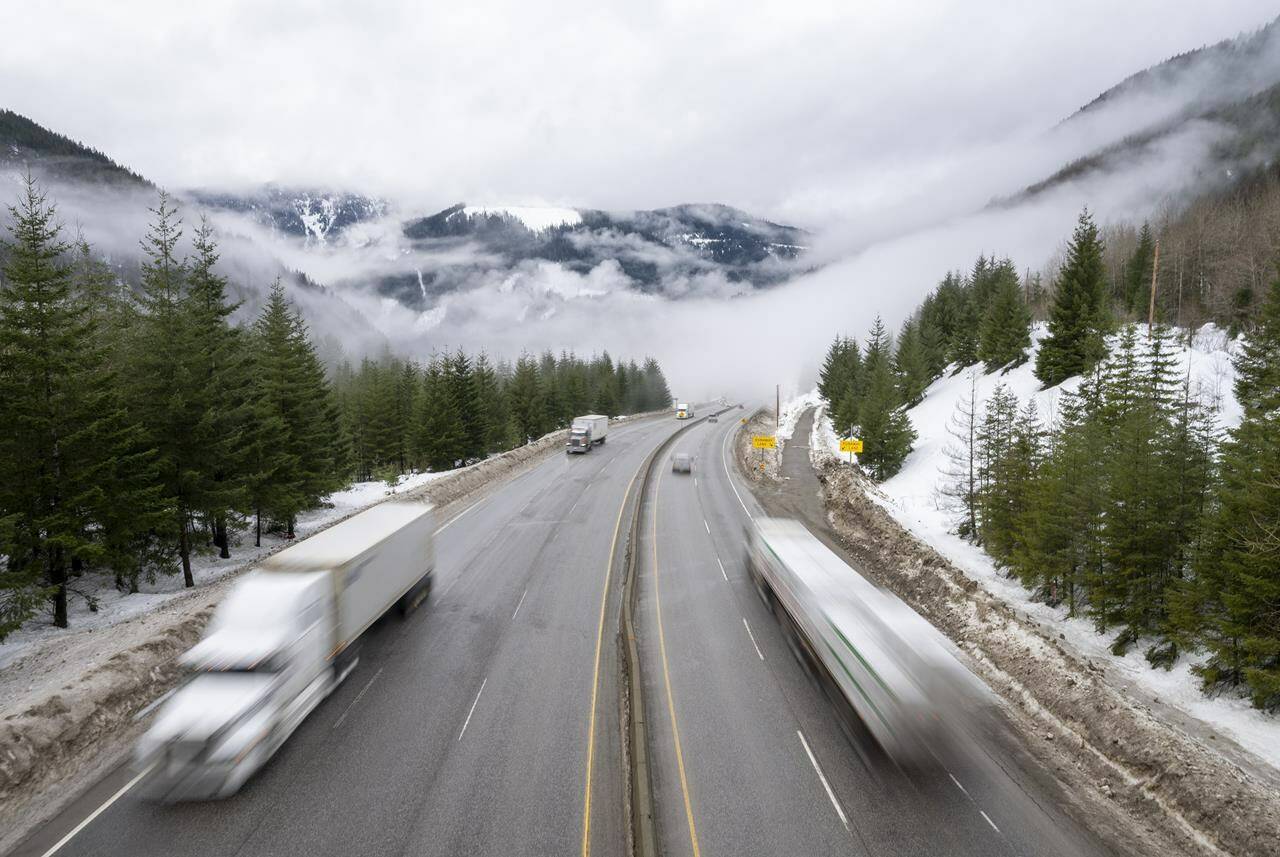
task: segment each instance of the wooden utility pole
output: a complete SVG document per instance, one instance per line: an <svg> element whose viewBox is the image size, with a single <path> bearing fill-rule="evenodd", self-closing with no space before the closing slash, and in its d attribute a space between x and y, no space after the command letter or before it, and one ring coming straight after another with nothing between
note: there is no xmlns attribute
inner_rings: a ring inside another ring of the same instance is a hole
<svg viewBox="0 0 1280 857"><path fill-rule="evenodd" d="M1151 337L1154 323L1155 304L1156 298L1157 279L1159 258L1159 239L1157 238L1154 243L1153 262L1153 268L1150 291L1148 327L1148 336Z"/></svg>

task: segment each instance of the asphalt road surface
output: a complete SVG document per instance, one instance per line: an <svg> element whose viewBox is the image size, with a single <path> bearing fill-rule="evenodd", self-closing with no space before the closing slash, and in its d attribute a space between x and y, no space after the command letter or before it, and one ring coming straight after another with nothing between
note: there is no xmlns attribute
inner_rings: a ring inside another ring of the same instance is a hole
<svg viewBox="0 0 1280 857"><path fill-rule="evenodd" d="M672 473L669 462L658 469L656 489L643 511L638 625L650 736L658 836L664 855L1091 855L1109 853L1092 834L1061 811L1065 799L1051 777L1027 757L1010 726L994 713L971 737L972 743L936 770L909 775L879 770L864 762L840 728L828 700L809 680L791 653L777 623L759 599L745 572L743 529L749 516L764 514L733 468L730 437L739 421L727 417L718 424L697 425L675 442L671 451L695 455L693 474ZM817 496L818 483L807 463L808 422L804 420L785 449L783 474L790 474L799 497Z"/></svg>
<svg viewBox="0 0 1280 857"><path fill-rule="evenodd" d="M76 828L57 855L220 855L514 855L623 854L625 850L623 775L618 718L616 627L618 582L629 519L621 515L628 488L646 455L680 425L668 418L612 427L606 443L585 455L556 454L440 523L435 590L427 603L405 621L392 614L372 627L362 642L359 665L239 794L219 802L153 805L127 791L101 809L133 776L126 767L116 772L20 847L16 854L40 857Z"/></svg>

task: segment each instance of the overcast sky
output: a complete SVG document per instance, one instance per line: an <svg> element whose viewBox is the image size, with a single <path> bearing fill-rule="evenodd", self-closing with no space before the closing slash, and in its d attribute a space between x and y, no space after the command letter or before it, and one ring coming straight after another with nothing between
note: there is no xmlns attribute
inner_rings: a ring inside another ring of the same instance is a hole
<svg viewBox="0 0 1280 857"><path fill-rule="evenodd" d="M358 3L48 1L0 6L0 31L12 34L0 52L0 103L88 143L169 188L246 185L270 180L363 189L423 204L536 202L610 208L648 207L688 201L719 201L804 225L892 201L906 182L947 174L976 150L1040 132L1127 75L1172 54L1258 27L1277 13L1273 3L1245 0L1198 3L1151 0L1064 2L813 2L539 3L484 0L439 4L368 0Z"/></svg>

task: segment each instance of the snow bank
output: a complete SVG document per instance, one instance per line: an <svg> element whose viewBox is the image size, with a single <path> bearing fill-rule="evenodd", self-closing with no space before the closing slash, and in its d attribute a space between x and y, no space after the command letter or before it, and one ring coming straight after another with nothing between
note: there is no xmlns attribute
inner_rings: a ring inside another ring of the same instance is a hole
<svg viewBox="0 0 1280 857"><path fill-rule="evenodd" d="M807 410L822 405L822 400L817 388L790 399L782 403L776 436L784 440L789 440L801 415Z"/></svg>
<svg viewBox="0 0 1280 857"><path fill-rule="evenodd" d="M929 387L922 402L908 412L919 439L901 471L882 485L884 507L895 520L1021 614L1061 633L1073 649L1092 660L1107 663L1112 671L1162 704L1170 706L1226 735L1274 767L1280 768L1280 721L1254 709L1240 698L1204 696L1191 669L1197 658L1184 656L1168 671L1150 668L1137 646L1122 658L1110 654L1111 636L1096 634L1087 619L1067 619L1065 610L1032 601L1020 583L1004 576L984 551L951 532L957 518L939 493L947 446L956 444L946 428L960 403L967 399L975 380L979 415L997 385L1004 384L1024 403L1033 398L1044 423L1054 420L1062 394L1079 387L1079 377L1044 391L1033 374L1034 350L1046 333L1043 325L1035 326L1031 360L1005 373L985 374L981 365L943 376ZM1180 347L1174 356L1180 376L1188 371L1203 400L1217 411L1223 428L1238 426L1242 414L1233 392L1235 375L1231 360L1241 345L1213 325L1206 325L1193 336L1190 348ZM827 418L815 424L813 450L830 449L834 433Z"/></svg>
<svg viewBox="0 0 1280 857"><path fill-rule="evenodd" d="M75 589L96 600L96 610L91 610L88 598L73 595L69 600L69 630L100 630L152 611L188 590L180 573L157 578L154 583L141 582L139 593L129 594L118 591L108 576L95 574L76 582ZM300 539L331 523L382 500L389 495L418 489L450 472L416 473L403 475L394 488L382 481L357 483L326 498L322 507L301 514L296 522L295 535ZM261 547L253 547L252 520L231 532L232 557L221 560L212 549L192 556L192 572L197 588L240 570L284 545L287 541L278 534L264 533ZM46 615L37 615L0 643L0 670L35 644L65 631L52 625Z"/></svg>

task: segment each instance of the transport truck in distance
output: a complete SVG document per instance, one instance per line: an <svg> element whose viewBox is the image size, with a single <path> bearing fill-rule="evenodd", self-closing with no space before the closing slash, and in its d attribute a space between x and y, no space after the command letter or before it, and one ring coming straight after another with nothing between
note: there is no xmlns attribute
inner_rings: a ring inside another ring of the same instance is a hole
<svg viewBox="0 0 1280 857"><path fill-rule="evenodd" d="M796 521L772 518L754 519L747 532L749 574L763 601L779 621L794 655L830 699L847 734L864 754L910 768L930 767L962 744L957 738L987 696L985 689L955 657L951 643L900 599L866 580Z"/></svg>
<svg viewBox="0 0 1280 857"><path fill-rule="evenodd" d="M676 419L688 419L694 417L694 411L692 406L688 403L681 402L676 404Z"/></svg>
<svg viewBox="0 0 1280 857"><path fill-rule="evenodd" d="M608 428L608 417L603 415L587 415L574 418L571 425L568 438L566 442L566 453L585 453L590 451L593 446L606 443Z"/></svg>
<svg viewBox="0 0 1280 857"><path fill-rule="evenodd" d="M378 504L269 557L235 583L215 611L203 638L180 659L189 676L163 703L135 749L134 764L144 775L143 792L153 799L172 800L214 798L231 795L268 760L313 709L330 694L356 665L355 647L361 635L381 616L394 608L406 615L430 594L434 569L434 516L429 502L397 501Z"/></svg>

